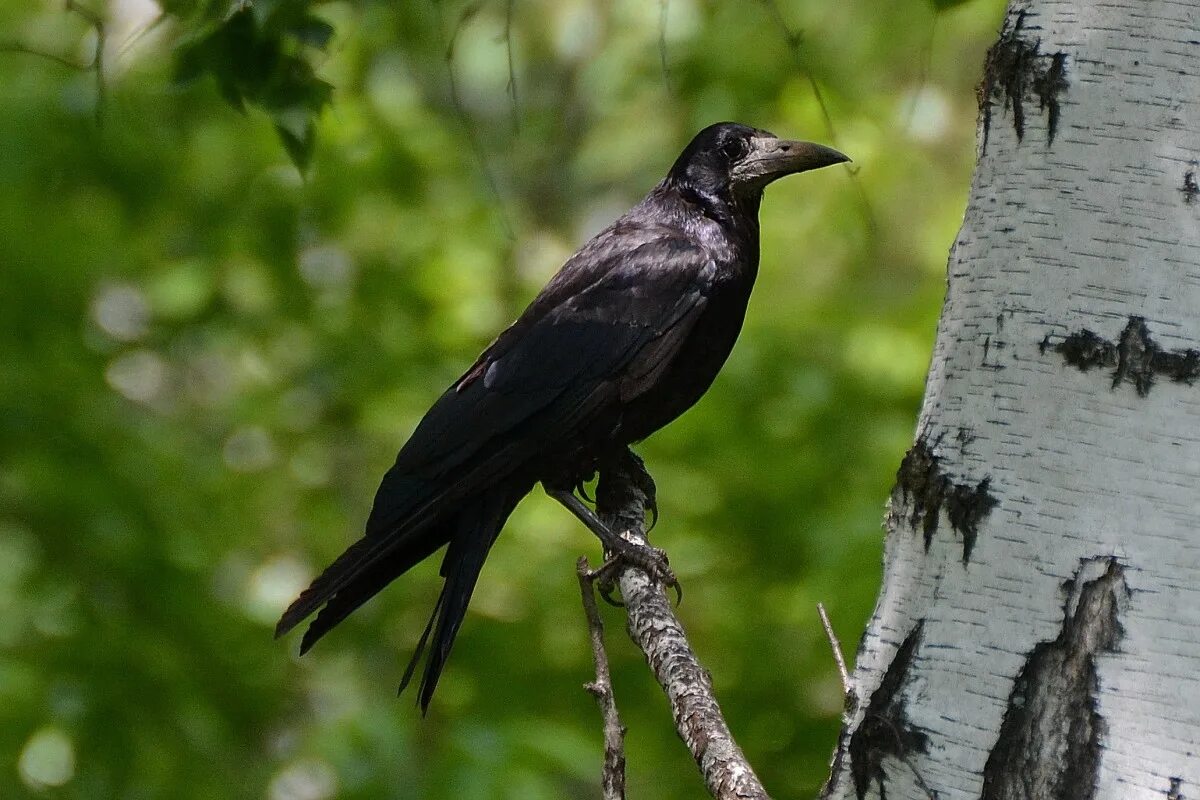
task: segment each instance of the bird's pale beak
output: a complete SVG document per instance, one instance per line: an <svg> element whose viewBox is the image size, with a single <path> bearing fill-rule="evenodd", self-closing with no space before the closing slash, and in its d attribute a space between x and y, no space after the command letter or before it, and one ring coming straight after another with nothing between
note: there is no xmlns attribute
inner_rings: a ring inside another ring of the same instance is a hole
<svg viewBox="0 0 1200 800"><path fill-rule="evenodd" d="M849 157L834 149L813 142L785 140L769 137L756 137L750 140L751 151L732 169L731 176L735 184L761 187L783 176L850 161Z"/></svg>

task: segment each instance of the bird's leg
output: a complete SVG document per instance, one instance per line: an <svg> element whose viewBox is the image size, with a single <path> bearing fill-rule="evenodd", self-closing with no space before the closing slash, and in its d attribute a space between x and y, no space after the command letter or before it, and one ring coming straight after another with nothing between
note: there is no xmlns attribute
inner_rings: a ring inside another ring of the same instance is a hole
<svg viewBox="0 0 1200 800"><path fill-rule="evenodd" d="M600 480L596 486L597 511L604 512L611 525L629 529L636 534L635 541L644 547L644 552L653 553L658 563L656 571L646 570L654 577L675 590L678 602L682 601L682 588L669 567L665 551L650 545L645 534L656 524L658 517L655 483L641 458L626 446L610 452L600 463ZM600 571L620 571L605 564ZM646 511L650 512L650 526L646 527Z"/></svg>
<svg viewBox="0 0 1200 800"><path fill-rule="evenodd" d="M546 487L547 494L566 508L590 529L601 540L606 552L613 555L604 565L596 571L605 599L611 601L611 591L603 592L604 587L612 583L613 573L620 564L630 564L640 567L654 579L674 588L681 595L678 582L669 566L665 552L648 544L641 544L630 540L614 532L599 519L597 515L569 490L558 488Z"/></svg>
<svg viewBox="0 0 1200 800"><path fill-rule="evenodd" d="M632 544L609 529L571 490L546 486L545 489L548 495L557 501L573 514L599 538L607 551L614 552L621 552L622 546Z"/></svg>
<svg viewBox="0 0 1200 800"><path fill-rule="evenodd" d="M622 455L624 462L621 466L627 470L627 475L637 488L641 490L645 496L645 507L651 518L646 532L652 531L658 520L658 509L656 497L656 484L646 467L642 458L635 453L632 449L626 448Z"/></svg>

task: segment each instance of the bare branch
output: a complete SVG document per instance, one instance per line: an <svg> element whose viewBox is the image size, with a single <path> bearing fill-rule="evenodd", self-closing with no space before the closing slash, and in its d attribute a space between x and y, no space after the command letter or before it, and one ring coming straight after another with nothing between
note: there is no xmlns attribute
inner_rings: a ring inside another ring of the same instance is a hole
<svg viewBox="0 0 1200 800"><path fill-rule="evenodd" d="M627 612L629 634L645 655L655 676L667 695L677 730L699 767L710 795L717 800L770 800L768 795L730 733L714 695L710 676L697 659L661 585L638 566L623 566L618 581ZM607 469L602 469L597 491L597 511L609 529L648 547L645 535L645 519L648 496L644 471L630 453L628 458Z"/></svg>
<svg viewBox="0 0 1200 800"><path fill-rule="evenodd" d="M583 606L588 621L593 658L596 670L596 681L584 685L585 689L595 697L603 715L605 750L602 778L603 800L625 800L625 769L624 738L626 731L620 720L612 688L609 666L604 646L604 629L595 598L593 582L596 574L590 570L586 557L581 557L577 563L577 574L580 586Z"/></svg>
<svg viewBox="0 0 1200 800"><path fill-rule="evenodd" d="M148 35L164 24L168 20L168 16L165 12L161 12L149 22L130 34L120 46L116 54L119 59L124 57Z"/></svg>
<svg viewBox="0 0 1200 800"><path fill-rule="evenodd" d="M19 42L0 42L0 53L12 53L29 55L48 60L75 71L83 72L90 71L93 67L89 64L82 64L56 54L34 48Z"/></svg>
<svg viewBox="0 0 1200 800"><path fill-rule="evenodd" d="M842 685L844 697L850 703L855 694L840 643L835 633L823 603L817 602L817 609L828 640L835 659Z"/></svg>

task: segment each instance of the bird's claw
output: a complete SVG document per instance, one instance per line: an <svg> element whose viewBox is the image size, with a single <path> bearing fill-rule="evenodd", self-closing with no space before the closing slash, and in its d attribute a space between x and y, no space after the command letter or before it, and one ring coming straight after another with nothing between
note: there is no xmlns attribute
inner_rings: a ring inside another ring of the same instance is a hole
<svg viewBox="0 0 1200 800"><path fill-rule="evenodd" d="M606 603L614 607L624 607L624 603L613 596L616 588L616 572L621 567L619 558L614 557L606 562L602 567L595 571L594 576L599 594Z"/></svg>
<svg viewBox="0 0 1200 800"><path fill-rule="evenodd" d="M611 605L621 607L623 603L614 599L612 595L621 571L628 566L634 566L645 572L651 580L674 590L676 597L676 606L682 602L682 587L670 566L667 554L664 550L647 544L638 544L622 538L623 543L616 552L611 553L603 565L593 572L601 597Z"/></svg>
<svg viewBox="0 0 1200 800"><path fill-rule="evenodd" d="M615 607L624 607L624 603L614 598L613 593L616 588L620 570L625 566L620 556L612 555L601 566L587 573L587 579L594 584L603 600L608 604Z"/></svg>
<svg viewBox="0 0 1200 800"><path fill-rule="evenodd" d="M676 595L676 606L681 606L683 595L682 585L672 573L672 582L665 584L673 589Z"/></svg>

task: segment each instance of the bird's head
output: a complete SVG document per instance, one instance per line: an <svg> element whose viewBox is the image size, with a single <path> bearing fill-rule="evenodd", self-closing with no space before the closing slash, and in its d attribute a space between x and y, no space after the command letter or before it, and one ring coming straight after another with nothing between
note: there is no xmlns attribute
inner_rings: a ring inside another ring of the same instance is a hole
<svg viewBox="0 0 1200 800"><path fill-rule="evenodd" d="M723 122L708 126L695 136L676 161L669 174L669 179L678 186L689 188L703 195L739 199L757 199L769 183L787 175L850 161L848 157L834 149L810 142L781 139L766 131L735 123Z"/></svg>

